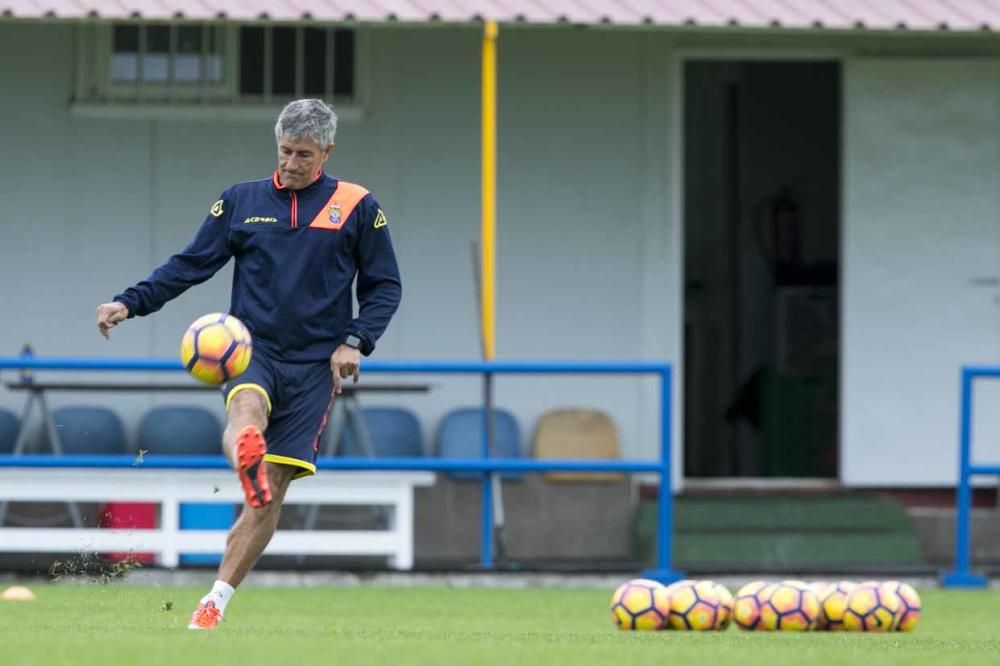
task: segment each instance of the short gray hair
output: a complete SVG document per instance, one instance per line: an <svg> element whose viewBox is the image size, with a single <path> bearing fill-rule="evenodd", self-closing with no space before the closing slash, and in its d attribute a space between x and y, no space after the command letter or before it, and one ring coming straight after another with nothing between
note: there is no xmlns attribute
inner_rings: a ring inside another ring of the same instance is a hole
<svg viewBox="0 0 1000 666"><path fill-rule="evenodd" d="M337 116L333 109L321 100L317 99L299 99L287 104L279 115L275 128L275 134L276 140L286 137L297 140L306 139L312 140L324 150L334 143L337 126Z"/></svg>

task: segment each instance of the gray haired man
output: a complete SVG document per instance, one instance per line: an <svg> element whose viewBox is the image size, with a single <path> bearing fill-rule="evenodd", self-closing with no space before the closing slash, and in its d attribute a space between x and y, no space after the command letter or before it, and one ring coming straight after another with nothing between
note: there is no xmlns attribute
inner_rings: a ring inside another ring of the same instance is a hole
<svg viewBox="0 0 1000 666"><path fill-rule="evenodd" d="M265 549L276 528L283 499L291 480L314 474L318 442L343 379L358 381L361 356L371 354L399 304L402 284L384 212L364 187L327 175L323 169L333 150L337 119L333 110L320 100L304 99L286 105L275 125L279 165L270 178L232 186L218 197L190 245L154 270L151 275L97 308L97 326L106 339L111 328L131 317L152 314L188 288L205 281L235 257L230 313L242 320L253 334L254 352L248 371L223 387L228 419L221 446L239 478L247 498L243 511L230 532L216 583L193 612L189 629L215 629L232 595ZM357 279L358 316L353 318L354 295L350 286Z"/></svg>

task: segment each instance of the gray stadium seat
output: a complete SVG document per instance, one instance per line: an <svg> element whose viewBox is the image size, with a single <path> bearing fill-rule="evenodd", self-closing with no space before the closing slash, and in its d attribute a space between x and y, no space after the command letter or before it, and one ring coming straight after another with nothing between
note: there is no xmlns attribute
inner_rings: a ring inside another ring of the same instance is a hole
<svg viewBox="0 0 1000 666"><path fill-rule="evenodd" d="M481 458L484 429L484 410L480 408L459 408L446 414L441 423L438 431L436 452L440 458ZM497 458L518 458L523 456L522 441L518 425L512 413L502 409L494 409L495 433L494 449L491 456ZM457 479L481 478L478 472L453 472L448 475ZM520 480L524 474L520 472L504 472L500 476L506 480Z"/></svg>
<svg viewBox="0 0 1000 666"><path fill-rule="evenodd" d="M64 454L85 455L104 455L125 454L129 452L122 422L115 412L105 407L95 406L69 406L56 408L52 413L61 446Z"/></svg>
<svg viewBox="0 0 1000 666"><path fill-rule="evenodd" d="M166 455L218 455L222 454L221 443L223 428L215 414L208 409L197 406L163 406L151 409L143 417L140 423L138 435L138 443L139 447L153 454Z"/></svg>
<svg viewBox="0 0 1000 666"><path fill-rule="evenodd" d="M19 419L15 414L5 409L0 409L0 454L8 454L13 452L19 432Z"/></svg>
<svg viewBox="0 0 1000 666"><path fill-rule="evenodd" d="M375 457L421 457L425 455L422 432L417 417L407 409L395 407L371 407L362 409L364 423L373 444ZM345 423L341 434L339 455L364 457L365 453L349 424Z"/></svg>

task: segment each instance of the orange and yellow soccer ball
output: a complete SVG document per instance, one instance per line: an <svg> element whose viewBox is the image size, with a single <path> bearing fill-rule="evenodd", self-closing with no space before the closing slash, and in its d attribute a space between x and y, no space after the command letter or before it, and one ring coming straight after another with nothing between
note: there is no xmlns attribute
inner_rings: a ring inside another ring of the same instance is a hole
<svg viewBox="0 0 1000 666"><path fill-rule="evenodd" d="M689 585L694 585L697 581L690 579L683 579L669 584L665 588L668 594L673 593L673 591L681 589Z"/></svg>
<svg viewBox="0 0 1000 666"><path fill-rule="evenodd" d="M718 596L719 602L719 608L715 626L714 628L718 630L726 630L732 622L735 601L732 593L723 585L709 580Z"/></svg>
<svg viewBox="0 0 1000 666"><path fill-rule="evenodd" d="M855 582L841 581L828 584L818 595L821 606L817 629L833 631L845 631L843 620L847 605L847 598L856 586Z"/></svg>
<svg viewBox="0 0 1000 666"><path fill-rule="evenodd" d="M759 628L766 630L797 631L809 631L815 628L820 614L820 604L816 593L805 583L798 581L785 581L765 588L759 593L760 613Z"/></svg>
<svg viewBox="0 0 1000 666"><path fill-rule="evenodd" d="M657 581L645 579L633 579L619 586L613 594L611 601L611 610L612 618L618 628L624 630L658 630L666 628L670 607L665 587Z"/></svg>
<svg viewBox="0 0 1000 666"><path fill-rule="evenodd" d="M705 631L718 628L720 611L722 603L715 583L711 581L683 581L667 587L670 606L670 611L668 621L669 629Z"/></svg>
<svg viewBox="0 0 1000 666"><path fill-rule="evenodd" d="M193 322L182 337L180 353L182 362L192 376L208 384L221 384L241 375L248 368L252 354L252 339L249 331L239 319L226 313L214 313L203 316Z"/></svg>
<svg viewBox="0 0 1000 666"><path fill-rule="evenodd" d="M848 596L843 619L844 628L849 631L882 632L895 630L896 617L899 612L901 603L900 596L892 589L879 583L866 582L855 587Z"/></svg>
<svg viewBox="0 0 1000 666"><path fill-rule="evenodd" d="M754 630L759 627L760 615L760 602L757 595L770 585L765 581L754 581L745 585L737 591L734 601L733 614L733 620L742 630Z"/></svg>
<svg viewBox="0 0 1000 666"><path fill-rule="evenodd" d="M898 596L900 603L899 608L894 619L895 629L899 631L913 631L919 623L922 609L922 605L919 595L911 585L897 581L888 581L882 584L890 593L894 593Z"/></svg>

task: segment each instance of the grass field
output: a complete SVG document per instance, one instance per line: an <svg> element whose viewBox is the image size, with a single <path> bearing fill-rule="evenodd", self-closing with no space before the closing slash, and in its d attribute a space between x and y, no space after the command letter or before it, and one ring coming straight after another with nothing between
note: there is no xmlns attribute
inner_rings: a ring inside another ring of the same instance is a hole
<svg viewBox="0 0 1000 666"><path fill-rule="evenodd" d="M36 602L0 602L0 664L145 665L211 665L348 664L505 664L530 665L735 664L739 666L830 665L996 664L1000 659L1000 593L922 590L925 612L921 626L912 634L756 634L731 629L725 633L620 632L613 627L607 608L610 591L567 589L334 588L241 590L228 609L226 622L215 633L189 632L185 627L192 606L203 589L141 587L118 585L35 585Z"/></svg>

